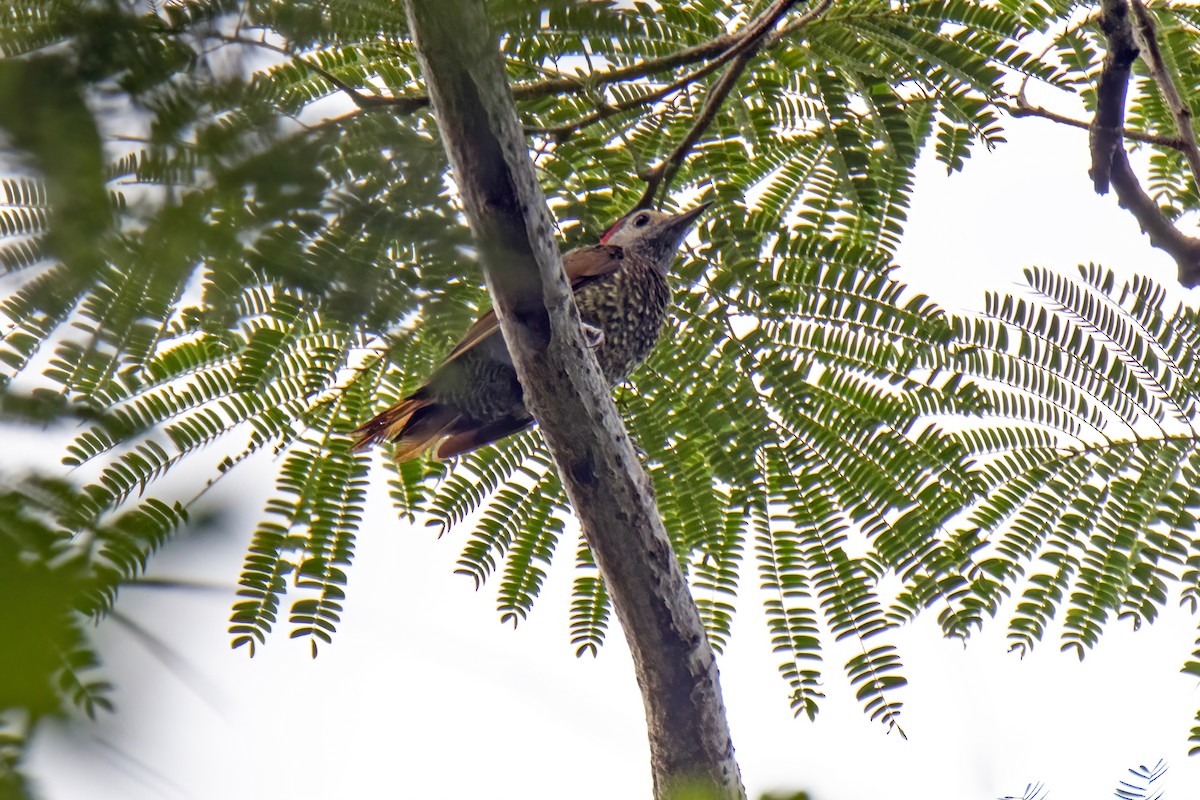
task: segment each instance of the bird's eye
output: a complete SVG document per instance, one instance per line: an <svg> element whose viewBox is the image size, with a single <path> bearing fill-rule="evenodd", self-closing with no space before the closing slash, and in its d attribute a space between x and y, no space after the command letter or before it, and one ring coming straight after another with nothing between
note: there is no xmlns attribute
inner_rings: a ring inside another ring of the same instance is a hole
<svg viewBox="0 0 1200 800"><path fill-rule="evenodd" d="M649 215L644 213L637 216L634 221L634 225L639 228L644 227L649 223L650 219Z"/></svg>

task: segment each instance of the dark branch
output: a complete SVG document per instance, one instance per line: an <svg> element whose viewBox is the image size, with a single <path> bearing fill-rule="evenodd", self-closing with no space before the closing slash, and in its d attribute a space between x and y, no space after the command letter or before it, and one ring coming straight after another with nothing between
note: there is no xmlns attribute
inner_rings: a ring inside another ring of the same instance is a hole
<svg viewBox="0 0 1200 800"><path fill-rule="evenodd" d="M287 48L273 44L263 39L254 39L238 34L230 35L212 31L205 34L205 38L212 39L223 42L227 44L235 44L249 46L267 50L280 54L290 56L293 54Z"/></svg>
<svg viewBox="0 0 1200 800"><path fill-rule="evenodd" d="M1142 188L1123 149L1119 149L1114 155L1111 164L1111 182L1121 206L1131 212L1154 246L1166 251L1177 263L1178 277L1182 285L1189 288L1200 284L1200 239L1183 234L1163 213L1161 208Z"/></svg>
<svg viewBox="0 0 1200 800"><path fill-rule="evenodd" d="M794 7L799 0L777 0L774 4L749 25L743 33L737 46L730 53L733 57L725 71L710 90L701 109L689 130L668 156L647 175L647 186L639 202L639 206L650 204L660 189L665 191L696 143L714 120L724 102L755 55L769 42L773 45L782 39L783 30L793 33L819 17L832 5L832 0L821 0L799 18L771 37L771 31L783 16Z"/></svg>
<svg viewBox="0 0 1200 800"><path fill-rule="evenodd" d="M514 99L538 99L561 94L574 94L589 89L601 88L610 84L640 79L719 56L738 42L739 34L726 34L703 43L661 57L598 73L593 73L583 77L564 76L511 87Z"/></svg>
<svg viewBox="0 0 1200 800"><path fill-rule="evenodd" d="M302 58L297 58L298 62L308 69L317 73L339 90L348 95L358 108L363 110L385 106L390 107L395 107L394 99L372 94L365 94L345 83L331 73L321 67Z"/></svg>
<svg viewBox="0 0 1200 800"><path fill-rule="evenodd" d="M738 42L709 63L685 75L681 78L655 91L615 104L603 104L596 111L573 122L547 128L526 127L526 133L537 133L561 139L574 132L614 115L638 108L661 100L671 94L681 90L712 73L744 50L747 39L741 38Z"/></svg>
<svg viewBox="0 0 1200 800"><path fill-rule="evenodd" d="M721 106L754 55L756 49L749 49L737 56L710 90L701 109L689 130L666 159L648 173L646 187L637 206L651 205L660 187L665 191L695 144L715 118Z"/></svg>
<svg viewBox="0 0 1200 800"><path fill-rule="evenodd" d="M537 99L564 94L575 94L599 88L615 83L639 79L719 56L737 44L740 38L739 34L725 34L700 44L657 58L602 72L580 77L562 76L509 87L514 99ZM376 96L379 102L372 102L371 107L389 107L398 113L406 114L415 112L428 106L431 100L427 94L414 93L391 97ZM251 40L240 40L246 44L259 44Z"/></svg>
<svg viewBox="0 0 1200 800"><path fill-rule="evenodd" d="M1090 128L1090 143L1092 159L1091 175L1096 193L1105 194L1109 189L1111 165L1116 152L1122 149L1126 93L1132 65L1138 53L1129 19L1127 0L1102 0L1100 25L1108 40L1108 48L1097 85L1097 110Z"/></svg>
<svg viewBox="0 0 1200 800"><path fill-rule="evenodd" d="M1188 288L1200 284L1200 240L1182 233L1143 189L1130 164L1123 145L1124 111L1125 97L1133 60L1139 55L1138 42L1150 53L1144 56L1151 62L1156 60L1161 64L1152 24L1138 0L1134 0L1134 16L1138 17L1139 31L1135 34L1130 18L1129 0L1103 0L1100 23L1107 39L1108 47L1097 89L1098 99L1096 117L1091 127L1092 175L1097 193L1105 193L1110 185L1115 189L1120 205L1131 212L1153 245L1167 252L1176 260L1180 283ZM1186 120L1188 127L1186 134L1181 130L1186 152L1195 149L1195 138L1190 129L1190 109L1185 116L1180 109L1176 116L1177 121ZM1172 83L1164 70L1159 72L1167 83Z"/></svg>

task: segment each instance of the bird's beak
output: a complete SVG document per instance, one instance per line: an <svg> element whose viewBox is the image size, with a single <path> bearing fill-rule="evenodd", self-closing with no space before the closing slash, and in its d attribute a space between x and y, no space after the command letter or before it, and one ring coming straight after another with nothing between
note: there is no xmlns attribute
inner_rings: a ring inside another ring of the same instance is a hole
<svg viewBox="0 0 1200 800"><path fill-rule="evenodd" d="M713 205L713 201L706 201L691 209L674 216L672 221L672 225L684 229L688 228L700 215Z"/></svg>
<svg viewBox="0 0 1200 800"><path fill-rule="evenodd" d="M712 200L701 204L693 208L671 217L667 224L670 230L674 232L676 236L676 248L683 241L695 220L712 205Z"/></svg>

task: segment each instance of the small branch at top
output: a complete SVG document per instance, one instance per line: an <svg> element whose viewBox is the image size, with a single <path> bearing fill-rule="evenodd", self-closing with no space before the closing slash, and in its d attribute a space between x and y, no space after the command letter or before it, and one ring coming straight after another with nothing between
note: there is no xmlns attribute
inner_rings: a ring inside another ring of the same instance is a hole
<svg viewBox="0 0 1200 800"><path fill-rule="evenodd" d="M693 147L710 125L751 60L768 42L773 45L781 40L784 32L793 33L819 17L832 5L832 0L821 0L797 19L772 36L770 31L799 0L778 0L771 7L746 27L737 46L729 55L733 57L725 71L710 90L701 109L691 127L669 155L646 176L647 186L638 202L639 207L651 203L660 189L666 190Z"/></svg>
<svg viewBox="0 0 1200 800"><path fill-rule="evenodd" d="M557 126L542 128L526 126L526 133L537 133L550 136L560 140L572 133L608 117L649 104L656 102L675 92L679 91L710 74L745 50L753 42L749 33L739 34L739 41L710 62L667 85L644 95L614 104L603 104L595 111L572 122Z"/></svg>
<svg viewBox="0 0 1200 800"><path fill-rule="evenodd" d="M541 98L563 94L576 94L615 83L639 79L718 56L736 45L739 40L739 34L724 34L701 44L679 50L673 53L604 72L581 77L563 76L512 86L511 93L516 100ZM371 108L390 107L398 113L412 113L429 106L430 100L428 94L406 94L393 97L378 97L379 102L371 102Z"/></svg>
<svg viewBox="0 0 1200 800"><path fill-rule="evenodd" d="M572 122L544 128L526 126L526 132L550 136L560 140L574 132L614 115L656 102L684 88L716 71L720 67L752 48L763 49L775 46L784 38L810 21L806 16L782 28L769 36L764 35L781 15L770 9L736 34L734 43L710 62L662 88L638 97L614 104L603 104L595 111ZM794 4L795 0L784 4L784 12ZM723 40L729 37L718 37Z"/></svg>
<svg viewBox="0 0 1200 800"><path fill-rule="evenodd" d="M647 185L637 204L638 208L652 203L660 187L666 190L692 148L715 118L721 106L757 50L749 49L736 57L709 92L701 109L687 133L667 158L649 172L646 177Z"/></svg>
<svg viewBox="0 0 1200 800"><path fill-rule="evenodd" d="M760 50L773 48L825 10L832 0L827 0L795 21L772 32L771 27L799 0L781 0L737 33L728 33L666 55L606 71L578 77L563 75L510 87L513 98L519 100L539 99L560 94L577 94L616 83L640 79L701 61L711 61L668 85L641 97L610 105L601 105L596 111L573 122L551 127L526 126L526 133L561 138L610 116L655 102L705 77L749 48ZM301 64L319 74L351 99L359 110L390 108L395 113L410 114L429 106L429 94L417 93L392 96L368 94L352 87L322 68L301 58L296 58ZM240 35L214 35L223 42L266 48L285 55L292 55L289 49Z"/></svg>
<svg viewBox="0 0 1200 800"><path fill-rule="evenodd" d="M249 46L267 50L284 55L292 56L292 53L284 47L270 43L263 38L255 39L236 33L232 35L211 32L204 35L206 38L218 40L226 44L235 44Z"/></svg>

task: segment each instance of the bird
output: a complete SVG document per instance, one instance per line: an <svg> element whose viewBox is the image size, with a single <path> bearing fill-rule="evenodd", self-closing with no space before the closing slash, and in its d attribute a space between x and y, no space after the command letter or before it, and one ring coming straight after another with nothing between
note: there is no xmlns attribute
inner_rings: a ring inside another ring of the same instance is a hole
<svg viewBox="0 0 1200 800"><path fill-rule="evenodd" d="M605 378L612 387L626 380L650 353L660 337L671 295L666 276L679 248L694 223L710 204L706 203L677 214L639 208L619 219L596 244L571 250L561 257L579 312L585 342L593 349ZM420 387L352 432L354 452L390 440L397 443L393 455L397 463L415 459L434 446L437 460L451 459L526 429L534 421L524 404L522 390L493 309L482 314Z"/></svg>

